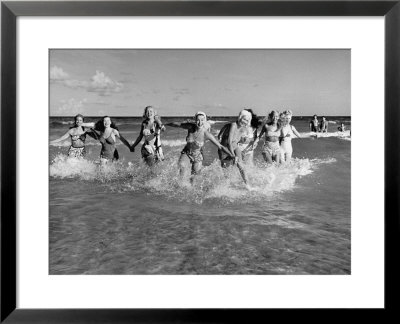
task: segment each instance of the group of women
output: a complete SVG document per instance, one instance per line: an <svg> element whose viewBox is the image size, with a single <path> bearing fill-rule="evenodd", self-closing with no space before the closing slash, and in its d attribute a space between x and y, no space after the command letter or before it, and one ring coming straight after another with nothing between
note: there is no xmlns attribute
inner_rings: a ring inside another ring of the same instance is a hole
<svg viewBox="0 0 400 324"><path fill-rule="evenodd" d="M292 155L291 139L295 136L300 137L300 135L291 123L292 113L289 109L280 114L276 111L271 111L266 120L260 121L255 113L250 109L243 109L235 122L224 125L216 138L212 135L206 113L200 111L195 114L194 121L168 123L166 126L183 128L187 130L186 143L179 157L179 163L180 173L183 173L185 161L189 160L191 164L192 178L201 171L204 154L203 149L206 139L218 147L218 153L222 168L236 164L247 187L249 182L245 169L245 164L252 164L254 151L260 139L264 140L262 151L263 158L269 163L275 162L279 163L290 160ZM65 135L49 143L53 144L70 138L71 144L67 156L76 157L85 157L85 140L87 134L101 143L100 159L102 163L119 159L118 151L115 146L117 137L128 147L130 151L134 152L136 146L144 139L141 149L142 157L149 167L164 159L160 137L165 128L155 110L151 105L144 110L140 133L132 145L122 136L109 116L104 117L96 123L85 123L82 115L75 116L74 124Z"/></svg>

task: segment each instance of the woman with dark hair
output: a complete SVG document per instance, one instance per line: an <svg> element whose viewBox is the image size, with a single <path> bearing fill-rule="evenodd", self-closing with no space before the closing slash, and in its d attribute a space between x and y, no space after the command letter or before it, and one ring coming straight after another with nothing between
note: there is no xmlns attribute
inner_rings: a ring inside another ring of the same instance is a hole
<svg viewBox="0 0 400 324"><path fill-rule="evenodd" d="M269 114L267 123L263 126L259 136L260 140L265 132L264 144L262 152L264 159L267 163L277 162L278 164L280 161L281 151L279 141L281 133L281 127L279 123L278 124L279 118L279 111L272 110Z"/></svg>
<svg viewBox="0 0 400 324"><path fill-rule="evenodd" d="M149 166L153 166L155 162L162 161L164 158L163 153L161 145L160 133L165 130L165 126L162 125L161 120L154 108L151 106L147 106L144 111L143 116L144 119L142 123L140 133L135 142L130 147L131 152L134 152L135 147L140 143L144 137L144 142L141 149L141 153L144 160Z"/></svg>
<svg viewBox="0 0 400 324"><path fill-rule="evenodd" d="M95 123L87 123L83 125L91 127L92 135L95 139L99 140L102 146L100 154L100 158L102 163L110 161L114 161L119 159L119 155L117 150L115 146L116 144L116 136L130 149L130 143L120 134L118 129L109 116L104 116L102 119Z"/></svg>
<svg viewBox="0 0 400 324"><path fill-rule="evenodd" d="M212 143L225 152L229 155L231 155L230 151L225 147L221 145L218 141L207 129L208 124L206 114L200 111L195 114L195 119L196 123L168 123L167 126L178 127L185 129L188 131L186 139L187 142L181 153L179 160L180 173L183 174L184 164L184 160L188 158L192 166L192 175L198 174L201 171L203 158L202 149L206 140L209 139Z"/></svg>
<svg viewBox="0 0 400 324"><path fill-rule="evenodd" d="M85 144L86 136L87 132L84 127L84 118L81 114L77 114L74 118L74 125L61 137L57 139L50 142L50 144L54 144L66 140L69 136L71 141L71 146L69 147L68 154L69 157L76 157L83 158L86 153L85 148Z"/></svg>

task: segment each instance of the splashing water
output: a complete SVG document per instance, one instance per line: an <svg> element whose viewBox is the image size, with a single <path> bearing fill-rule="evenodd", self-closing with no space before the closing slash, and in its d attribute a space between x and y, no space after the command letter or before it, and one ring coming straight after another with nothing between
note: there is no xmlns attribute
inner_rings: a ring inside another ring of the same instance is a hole
<svg viewBox="0 0 400 324"><path fill-rule="evenodd" d="M296 185L296 179L309 174L321 164L337 162L334 158L308 160L310 159L294 159L289 163L268 165L263 162L256 161L254 165L246 167L246 172L253 190L249 191L245 185L236 166L232 166L225 169L221 168L218 160L214 160L210 165L204 166L200 174L194 176L191 183L190 167L189 163L181 176L175 154L168 154L164 162L150 168L142 161L134 163L122 161L102 165L97 162L69 157L59 154L50 165L50 176L57 178L76 178L86 181L97 181L101 183L108 183L112 191L127 192L143 191L179 201L190 201L200 204L207 200L218 201L224 203L231 203L244 198L254 201L267 198L272 199L277 194L281 192L294 189Z"/></svg>

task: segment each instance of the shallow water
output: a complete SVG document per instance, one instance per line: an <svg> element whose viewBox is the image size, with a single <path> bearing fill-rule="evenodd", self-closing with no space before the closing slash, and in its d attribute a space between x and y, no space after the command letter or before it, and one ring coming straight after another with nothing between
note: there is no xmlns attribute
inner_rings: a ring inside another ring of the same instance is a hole
<svg viewBox="0 0 400 324"><path fill-rule="evenodd" d="M163 135L165 161L152 170L143 164L140 157L140 145L134 154L122 145L117 145L122 161L102 168L97 162L101 146L92 139L87 140L87 160L67 159L68 144L50 147L50 274L351 274L350 254L350 175L351 139L348 133L333 132L318 138L307 132L308 120L293 119L293 123L305 138L293 140L294 158L290 165L268 166L263 163L259 146L255 153L255 166L248 169L250 181L256 190L249 192L244 186L237 168L220 169L215 147L208 142L205 147L204 169L191 186L188 171L183 180L179 177L177 163L186 135L185 130L169 128ZM121 118L116 120L121 132L130 142L138 135L140 118ZM50 140L55 139L67 131L69 118L50 118ZM224 123L213 124L213 132L218 132ZM346 126L350 127L350 118L346 117Z"/></svg>

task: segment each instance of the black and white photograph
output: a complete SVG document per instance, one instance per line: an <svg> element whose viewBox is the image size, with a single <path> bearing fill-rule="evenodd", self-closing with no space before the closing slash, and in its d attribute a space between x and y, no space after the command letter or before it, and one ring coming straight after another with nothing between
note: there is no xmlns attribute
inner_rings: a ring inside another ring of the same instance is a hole
<svg viewBox="0 0 400 324"><path fill-rule="evenodd" d="M351 49L80 49L49 49L49 275L351 275Z"/></svg>

